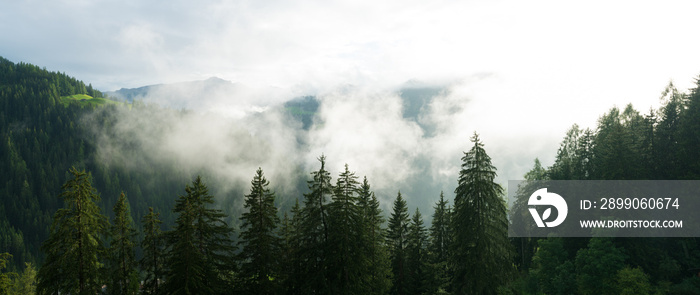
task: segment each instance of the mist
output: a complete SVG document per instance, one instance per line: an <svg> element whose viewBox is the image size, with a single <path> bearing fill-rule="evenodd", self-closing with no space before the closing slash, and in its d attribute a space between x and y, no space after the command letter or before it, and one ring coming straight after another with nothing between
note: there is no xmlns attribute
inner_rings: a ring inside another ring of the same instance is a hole
<svg viewBox="0 0 700 295"><path fill-rule="evenodd" d="M513 150L513 135L493 134L498 128L481 125L478 121L487 121L480 113L493 106L480 103L472 90L481 83L478 79L442 85L431 85L414 82L390 88L375 88L344 85L316 94L313 99L318 102L318 109L311 116L311 124L307 127L284 106L297 97L292 90L288 96L280 95L281 91L237 91L246 88L236 85L227 92L218 87L202 87L202 83L181 83L172 87L162 86L154 88L137 98L136 106L117 108L116 121L110 134L99 134L95 138L99 159L108 165L118 165L127 169L139 169L143 164L172 165L188 174L205 174L211 190L220 198L235 198L226 204L234 204L231 212L241 212L243 196L249 192L250 183L257 167L262 168L276 194L279 207L289 209L297 198L302 201L311 172L319 169L318 157L326 155L327 167L334 179L347 165L360 179L367 177L385 212L390 212L392 203L398 191L407 199L411 212L416 208L429 217L441 192L449 199L453 198L463 153L473 147L469 137L478 132L499 173L498 182L504 184L509 179L519 179L531 166L534 158L556 145L556 141L549 146L541 145Z"/></svg>

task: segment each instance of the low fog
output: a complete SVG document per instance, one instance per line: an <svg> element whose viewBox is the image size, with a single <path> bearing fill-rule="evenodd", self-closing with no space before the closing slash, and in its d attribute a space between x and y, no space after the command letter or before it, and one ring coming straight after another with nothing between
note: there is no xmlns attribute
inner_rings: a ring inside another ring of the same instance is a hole
<svg viewBox="0 0 700 295"><path fill-rule="evenodd" d="M218 79L142 88L128 98L145 107L119 108L113 134L102 134L96 137L99 159L110 165L120 165L129 169L137 169L147 163L175 165L186 173L207 175L210 188L220 198L235 198L233 212L241 212L243 195L249 192L250 182L257 167L262 168L277 195L278 207L289 209L297 198L302 201L311 172L319 169L318 157L325 154L333 182L347 163L360 179L366 176L386 212L390 212L391 205L399 190L407 200L412 213L418 206L428 222L441 191L452 200L463 153L473 147L470 138L477 131L498 170L497 181L505 186L508 179L519 179L532 165L534 158L552 159L562 133L532 143L523 132L506 133L497 123L506 120L498 110L498 100L489 104L477 103L472 90L484 83L484 77L438 85L431 85L412 81L395 88L373 89L348 85L317 93L304 100L292 90L286 97L280 89L265 90L248 88ZM317 111L304 113L312 122L306 127L291 106L316 101Z"/></svg>

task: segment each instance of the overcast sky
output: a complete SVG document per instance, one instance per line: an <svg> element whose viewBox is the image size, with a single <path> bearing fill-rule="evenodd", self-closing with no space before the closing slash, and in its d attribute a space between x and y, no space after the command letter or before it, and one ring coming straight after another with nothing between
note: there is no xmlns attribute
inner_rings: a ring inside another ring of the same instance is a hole
<svg viewBox="0 0 700 295"><path fill-rule="evenodd" d="M403 0L399 1L302 1L58 0L23 0L0 2L0 55L15 62L27 62L72 75L104 91L154 84L204 79L214 76L253 87L271 87L296 94L324 94L349 84L362 89L362 93L377 93L398 88L409 80L449 88L451 96L460 96L465 109L449 122L462 144L455 150L467 150L469 134L478 130L500 171L499 180L520 179L536 156L547 166L551 165L558 143L572 124L594 128L597 118L612 107L631 103L643 113L659 106L659 95L670 79L683 91L692 86L700 71L700 41L697 37L699 1L424 1Z"/></svg>

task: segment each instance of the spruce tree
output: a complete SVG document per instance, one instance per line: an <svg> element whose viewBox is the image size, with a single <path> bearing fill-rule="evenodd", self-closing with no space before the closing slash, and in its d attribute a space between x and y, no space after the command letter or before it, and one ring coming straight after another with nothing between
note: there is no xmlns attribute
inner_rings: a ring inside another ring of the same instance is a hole
<svg viewBox="0 0 700 295"><path fill-rule="evenodd" d="M106 252L103 241L108 225L107 218L101 214L100 209L96 203L101 199L91 184L91 178L85 170L79 171L73 166L69 171L73 178L68 180L62 187L63 191L60 196L64 202L64 208L58 210L54 216L49 237L42 245L42 249L46 254L45 262L39 270L37 292L41 294L54 294L58 292L66 294L95 294L101 291L103 281L100 275L103 269L103 259Z"/></svg>
<svg viewBox="0 0 700 295"><path fill-rule="evenodd" d="M417 207L415 212L408 227L407 246L407 263L409 282L408 294L415 295L419 295L426 292L427 277L426 270L426 258L427 234L422 217Z"/></svg>
<svg viewBox="0 0 700 295"><path fill-rule="evenodd" d="M450 213L447 200L445 200L443 191L441 192L439 201L435 204L431 227L429 233L430 237L430 241L428 245L430 263L434 271L436 287L434 291L437 291L437 289L446 287L444 281L447 277L447 265L449 254L449 250L451 238L450 223Z"/></svg>
<svg viewBox="0 0 700 295"><path fill-rule="evenodd" d="M360 288L364 286L361 282L363 273L366 269L366 257L362 246L363 226L359 209L357 205L357 192L359 183L354 173L349 171L347 163L345 169L338 177L329 207L329 223L331 230L329 234L329 244L331 251L328 257L328 266L331 273L331 284L333 288L333 294L355 294L364 292Z"/></svg>
<svg viewBox="0 0 700 295"><path fill-rule="evenodd" d="M301 208L297 199L291 210L291 218L288 217L286 213L280 228L282 240L282 257L283 287L285 294L294 295L302 295L301 288L305 279L302 272L303 268L300 257L301 249L301 233L300 229L301 217Z"/></svg>
<svg viewBox="0 0 700 295"><path fill-rule="evenodd" d="M454 271L452 283L452 291L456 294L495 294L498 287L506 282L510 275L512 262L512 253L507 235L507 223L505 202L502 198L504 189L494 181L497 172L476 133L471 139L474 145L470 151L465 153L459 177L458 186L455 191L454 211L452 219L454 238L452 246L452 264Z"/></svg>
<svg viewBox="0 0 700 295"><path fill-rule="evenodd" d="M440 198L434 206L434 212L432 216L432 223L429 232L428 253L427 257L429 268L429 280L426 287L429 293L436 294L446 291L449 287L449 273L448 268L449 248L451 244L451 239L452 233L450 229L450 217L451 211L447 201L444 197L444 193L440 192Z"/></svg>
<svg viewBox="0 0 700 295"><path fill-rule="evenodd" d="M167 239L169 246L165 261L167 272L165 276L165 281L162 287L162 291L167 294L215 294L212 286L208 284L208 280L207 276L211 275L209 266L204 255L197 247L197 233L195 224L196 218L196 210L189 199L181 197L178 201L176 208L174 212L178 213L174 230L167 233Z"/></svg>
<svg viewBox="0 0 700 295"><path fill-rule="evenodd" d="M166 265L168 271L163 288L169 294L189 293L206 294L218 294L230 291L229 281L234 269L233 253L235 249L231 237L233 231L224 220L227 216L218 209L209 208L214 204L214 197L208 193L208 189L199 175L191 184L185 187L186 195L178 198L173 212L178 214L175 230L167 233L167 241L170 246L167 254Z"/></svg>
<svg viewBox="0 0 700 295"><path fill-rule="evenodd" d="M392 274L393 274L391 291L390 294L395 295L401 295L408 294L409 284L409 275L407 269L407 252L406 254L408 232L409 216L406 202L399 191L396 199L393 205L393 210L388 223L387 244L389 245Z"/></svg>
<svg viewBox="0 0 700 295"><path fill-rule="evenodd" d="M149 294L158 294L163 272L163 248L164 244L163 235L161 231L161 225L162 221L159 218L160 214L154 212L153 208L149 206L149 213L143 217L142 221L144 233L144 238L141 244L143 252L143 256L140 262L141 268L145 275L144 284L144 293Z"/></svg>
<svg viewBox="0 0 700 295"><path fill-rule="evenodd" d="M365 176L363 182L359 189L359 198L358 202L362 216L362 221L364 234L362 238L362 243L367 259L367 267L364 278L366 287L365 294L379 295L388 293L391 283L391 268L388 249L386 245L385 232L383 228L384 219L380 205L375 195L372 191L369 182Z"/></svg>
<svg viewBox="0 0 700 295"><path fill-rule="evenodd" d="M308 181L309 193L304 195L304 206L301 211L300 230L300 255L301 263L304 267L302 272L305 279L301 288L303 294L331 294L327 267L328 253L329 220L327 205L327 198L332 194L333 190L330 174L325 168L325 156L322 155L318 160L321 164L320 169L311 173L313 177L312 181Z"/></svg>
<svg viewBox="0 0 700 295"><path fill-rule="evenodd" d="M136 235L136 231L133 227L133 221L131 217L129 203L123 191L113 208L114 214L114 218L110 233L110 269L109 276L111 281L108 290L109 294L136 294L139 287L139 281L134 252L134 239Z"/></svg>
<svg viewBox="0 0 700 295"><path fill-rule="evenodd" d="M243 213L240 219L242 223L238 245L242 250L238 256L241 266L242 288L246 294L273 294L279 291L279 269L280 241L276 231L279 221L275 204L275 194L268 189L269 181L265 178L263 170L259 167L251 183L250 193L246 195L244 208L248 209L248 212Z"/></svg>

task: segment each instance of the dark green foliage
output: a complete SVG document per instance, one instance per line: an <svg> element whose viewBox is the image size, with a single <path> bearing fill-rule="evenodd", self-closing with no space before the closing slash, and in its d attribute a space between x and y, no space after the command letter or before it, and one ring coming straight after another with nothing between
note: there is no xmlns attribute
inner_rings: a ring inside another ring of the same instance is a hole
<svg viewBox="0 0 700 295"><path fill-rule="evenodd" d="M456 190L455 204L452 222L454 237L451 262L455 271L452 283L452 291L456 294L495 294L499 286L507 282L512 270L512 252L507 236L507 223L505 203L502 198L503 190L501 186L494 182L496 172L490 158L486 153L476 133L471 139L474 144L472 148L462 159L462 169L459 174L459 181Z"/></svg>
<svg viewBox="0 0 700 295"><path fill-rule="evenodd" d="M301 289L305 279L302 275L303 267L300 256L301 246L301 233L300 229L301 217L301 209L297 199L291 210L291 220L285 212L280 231L280 236L282 237L281 258L281 277L283 281L284 294L302 294Z"/></svg>
<svg viewBox="0 0 700 295"><path fill-rule="evenodd" d="M198 246L197 233L195 224L196 218L196 210L189 199L185 198L181 198L176 209L179 215L175 222L176 226L172 232L168 232L169 249L166 253L165 266L167 270L165 277L165 282L161 289L167 294L197 294L198 291L202 294L215 294L214 290L207 282L211 273L203 253L199 251Z"/></svg>
<svg viewBox="0 0 700 295"><path fill-rule="evenodd" d="M548 174L546 169L542 167L540 161L536 158L532 169L525 174L525 182L521 184L516 193L516 198L509 213L510 217L509 222L513 225L519 225L527 224L531 217L529 213L526 209L529 196L529 194L525 194L535 188L540 186L540 181L548 178ZM537 238L524 238L515 238L511 239L516 251L515 263L522 269L526 270L530 268L530 262L532 261L537 245ZM512 214L516 212L519 214ZM530 228L526 228L528 231Z"/></svg>
<svg viewBox="0 0 700 295"><path fill-rule="evenodd" d="M563 238L547 238L538 240L537 251L532 259L532 270L530 274L538 283L540 291L546 294L571 294L575 289L574 287L576 283L573 265L569 259L568 255L564 248Z"/></svg>
<svg viewBox="0 0 700 295"><path fill-rule="evenodd" d="M117 255L108 258L101 239L107 225L106 218L97 213L94 240L75 239L78 222L69 223L70 204L60 209L61 184L76 176L64 170L72 166L93 172L90 185L103 193L103 201L90 201L104 210L116 202L121 190L128 193L135 218L140 218L145 238L135 252L142 257L141 263L146 293L155 294L164 278L168 289L160 288L161 294L179 291L201 294L230 293L234 276L241 288L249 284L249 269L236 273L230 230L201 182L195 181L171 212L173 198L181 185L193 176L174 164L155 164L139 155L131 139L107 141L107 145L144 164L135 170L120 166L117 159L109 166L97 152L95 137L119 139L118 116L131 110L123 106L100 106L60 103L61 96L88 95L99 98L105 97L100 92L69 76L23 63L15 64L0 57L0 168L0 249L14 255L4 270L18 274L6 290L19 294L31 292L34 276L28 262L42 266L37 276L40 290L44 295L56 289L76 294L82 285L91 295L102 283L110 286L137 281L118 270ZM442 196L435 207L429 241L422 243L423 254L416 255L415 222L409 222L405 200L402 209L406 218L397 225L394 214L388 232L382 228L384 222L379 203L365 180L361 185L347 168L333 186L322 155L320 169L312 174L302 206L297 205L270 236L281 237L279 246L265 244L257 249L278 247L273 256L279 267L264 281L289 294L386 294L390 289L393 294L428 293L491 293L509 277L511 264L516 266L524 276L517 283L530 293L563 294L612 292L698 294L700 283L686 271L700 266L700 246L693 238L630 239L621 238L606 240L580 238L539 240L535 239L513 239L510 243L518 249L517 257L509 253L509 243L500 240L502 202L491 201L492 219L478 217L479 200L494 195L500 196L500 187L483 180L493 179L496 169L470 150L470 162L462 167L483 167L461 175L453 214ZM614 108L602 116L593 130L573 126L566 134L552 166L545 170L539 162L524 178L531 181L546 179L698 179L700 168L700 79L693 90L682 94L671 83L662 94L662 106L643 115L630 106ZM308 130L318 103L306 100L301 105L285 106ZM428 283L421 287L413 266L418 256L428 261L424 274ZM169 226L178 218L171 234L160 236L160 219ZM176 114L178 112L135 103L134 109L144 108ZM503 255L485 255L483 243L495 241L490 249ZM113 232L110 247L116 254L120 238ZM220 207L232 208L236 202L231 199ZM116 230L121 209L114 213ZM511 216L511 222L531 216ZM513 285L498 291L518 291ZM625 261L617 266L613 268L609 261ZM524 206L523 199L517 199L514 206ZM596 255L603 249L613 256ZM607 279L593 284L604 273ZM38 246L45 241L43 254Z"/></svg>
<svg viewBox="0 0 700 295"><path fill-rule="evenodd" d="M679 146L678 152L682 160L680 164L683 165L684 178L689 179L700 179L700 149L696 147L700 147L700 75L695 82L695 88L691 89L687 97L686 108L681 112L679 120L678 140Z"/></svg>
<svg viewBox="0 0 700 295"><path fill-rule="evenodd" d="M145 275L143 283L143 291L147 294L158 294L160 287L160 281L163 276L163 256L164 238L161 229L161 222L159 218L160 213L155 213L151 206L148 214L144 216L142 221L144 234L144 238L141 243L141 247L143 251L143 256L139 262L141 269Z"/></svg>
<svg viewBox="0 0 700 295"><path fill-rule="evenodd" d="M70 173L73 177L62 186L63 191L60 196L64 203L64 208L60 209L55 213L49 237L41 247L47 257L38 274L38 294L52 294L56 292L78 294L94 294L101 290L103 279L98 275L102 273L105 249L102 237L106 232L108 225L106 217L102 215L96 203L101 199L91 184L90 177L86 172L71 168Z"/></svg>
<svg viewBox="0 0 700 295"><path fill-rule="evenodd" d="M265 177L263 171L259 167L251 183L250 193L245 196L245 208L249 210L241 215L242 226L238 244L242 251L238 254L238 258L241 263L240 273L243 293L250 294L274 294L280 292L280 272L279 257L281 250L281 241L276 232L279 221L275 204L275 194L268 188L269 182Z"/></svg>
<svg viewBox="0 0 700 295"><path fill-rule="evenodd" d="M60 96L84 94L99 98L105 97L100 92L63 73L51 72L36 66L24 63L13 63L0 57L0 168L0 224L0 248L13 254L14 258L9 266L13 270L23 269L25 261L42 266L46 254L40 251L40 246L48 237L53 214L63 205L56 196L61 193L60 188L71 176L65 172L72 166L92 172L92 186L102 193L102 202L98 204L106 215L112 215L111 208L122 190L135 202L131 204L135 218L140 219L150 205L164 213L162 217L166 224L172 224L174 217L169 210L181 184L189 180L192 174L182 172L182 168L174 165L158 165L147 162L135 169L128 169L120 165L106 165L103 156L97 155L96 138L117 138L115 125L121 112L132 110L125 106L81 106L77 104L60 104ZM117 145L110 141L111 146L135 157L133 142L123 142ZM133 111L147 106L134 106Z"/></svg>
<svg viewBox="0 0 700 295"><path fill-rule="evenodd" d="M363 249L364 226L360 209L358 205L358 187L359 183L354 173L349 171L347 163L345 169L338 177L332 197L332 201L329 205L329 225L331 229L329 233L329 240L330 250L328 258L328 266L333 294L359 294L368 292L364 289L366 278L364 274L367 268L367 258L366 253Z"/></svg>
<svg viewBox="0 0 700 295"><path fill-rule="evenodd" d="M677 144L680 137L679 130L682 113L685 108L686 100L686 95L678 91L672 83L669 83L663 92L661 98L664 104L659 111L659 120L655 126L653 151L655 179L679 179L683 170L678 168L683 167L681 158L680 157L682 148Z"/></svg>
<svg viewBox="0 0 700 295"><path fill-rule="evenodd" d="M113 223L111 227L110 236L111 239L109 253L110 256L108 277L110 278L110 283L107 291L111 294L135 294L138 290L140 281L136 269L136 264L134 250L135 246L134 241L136 234L131 216L129 203L124 193L121 194L113 209L114 213Z"/></svg>
<svg viewBox="0 0 700 295"><path fill-rule="evenodd" d="M211 208L214 203L213 196L209 195L208 189L199 176L192 183L185 188L186 195L179 197L173 210L178 216L175 229L167 233L167 242L169 246L165 261L167 272L163 288L167 294L216 294L228 292L231 286L229 286L230 276L234 270L233 252L235 249L231 237L233 231L224 220L227 216L219 210Z"/></svg>
<svg viewBox="0 0 700 295"><path fill-rule="evenodd" d="M328 273L329 239L329 219L327 199L332 194L333 190L330 174L325 168L325 156L322 156L318 159L321 164L320 170L311 173L313 178L308 184L310 192L304 195L304 205L301 211L300 226L300 246L299 253L300 263L303 267L302 274L304 280L303 284L300 288L302 294L318 293L319 294L330 294L330 274Z"/></svg>
<svg viewBox="0 0 700 295"><path fill-rule="evenodd" d="M625 260L625 256L620 249L615 246L610 238L592 238L589 243L587 248L579 250L577 254L575 263L576 267L578 291L583 295L598 294L619 294L616 278L618 271L622 269Z"/></svg>
<svg viewBox="0 0 700 295"><path fill-rule="evenodd" d="M408 233L409 217L407 204L399 191L393 205L393 211L388 222L387 242L389 249L392 273L392 285L390 294L394 294L401 295L408 294L410 286L407 259Z"/></svg>
<svg viewBox="0 0 700 295"><path fill-rule="evenodd" d="M386 244L385 231L382 227L384 219L380 205L375 195L372 191L369 182L365 176L362 184L359 189L358 203L361 214L364 234L361 243L364 254L367 260L367 267L364 272L367 288L364 294L387 294L391 285L391 267L389 257L389 252Z"/></svg>
<svg viewBox="0 0 700 295"><path fill-rule="evenodd" d="M691 89L688 94L679 92L671 82L662 93L662 105L658 111L652 109L647 115L642 115L629 105L622 111L614 107L599 119L596 131L581 131L575 124L563 140L555 162L547 171L547 175L553 179L698 179L697 143L700 142L697 107L698 88ZM696 240L684 238L617 238L606 242L626 255L628 261L646 275L651 285L658 286L658 290L681 290L692 293L699 291L692 284L684 283L682 279L688 275L681 270L697 268L700 262ZM579 283L580 293L608 293L611 286L619 282L609 281L596 283L589 277L606 273L612 277L616 276L614 272L600 269L606 260L577 258L575 267L570 264L574 257L593 257L591 245L598 247L603 242L581 238L564 239L563 248L569 258L564 262L550 262L554 265L561 263L556 277L540 283L540 288L548 285L559 286L575 278ZM553 292L560 294L568 294L573 290L566 289ZM526 271L529 267L526 262L521 264ZM527 261L526 256L521 256L521 261ZM518 199L515 206L523 202ZM513 222L518 217L510 217ZM526 242L524 249L530 248ZM536 269L530 269L531 275ZM572 270L576 273L573 277Z"/></svg>
<svg viewBox="0 0 700 295"><path fill-rule="evenodd" d="M407 263L409 282L408 294L415 295L419 295L426 292L426 286L428 282L427 271L427 245L428 239L427 232L424 226L422 217L417 207L416 210L408 227L407 246Z"/></svg>
<svg viewBox="0 0 700 295"><path fill-rule="evenodd" d="M432 223L429 232L428 253L427 257L429 265L429 280L426 287L429 293L436 293L443 292L449 288L449 271L448 267L449 249L451 242L452 233L450 227L451 210L447 201L444 197L444 193L440 192L440 198L434 206L434 212L432 216Z"/></svg>

